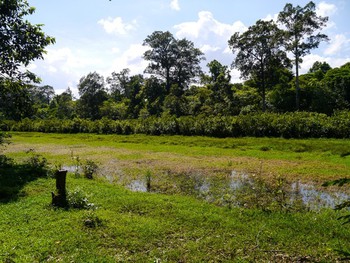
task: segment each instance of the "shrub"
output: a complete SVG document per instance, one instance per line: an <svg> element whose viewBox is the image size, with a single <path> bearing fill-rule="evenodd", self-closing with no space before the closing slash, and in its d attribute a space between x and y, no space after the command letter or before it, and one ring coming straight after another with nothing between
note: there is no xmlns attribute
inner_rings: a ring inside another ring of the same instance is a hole
<svg viewBox="0 0 350 263"><path fill-rule="evenodd" d="M76 189L72 191L68 191L67 195L67 199L69 207L79 209L94 209L95 207L96 206L92 203L89 203L89 201L86 194L80 188L76 188Z"/></svg>
<svg viewBox="0 0 350 263"><path fill-rule="evenodd" d="M233 116L203 116L205 115L176 117L168 114L164 114L160 117L152 116L145 118L126 120L112 120L105 118L94 121L84 119L76 118L72 120L58 120L54 119L46 120L36 120L24 119L18 122L14 122L6 121L5 128L15 131L33 131L50 132L73 133L92 133L115 134L122 134L126 135L136 133L140 133L154 135L160 135L164 134L173 135L190 135L203 136L226 137L241 137L245 136L260 137L310 138L350 138L350 111L335 112L331 117L321 113L303 112L294 112L281 114L277 113L251 113L243 115Z"/></svg>
<svg viewBox="0 0 350 263"><path fill-rule="evenodd" d="M96 173L98 168L98 165L92 160L86 160L84 164L82 166L83 173L85 177L89 179L93 179L93 177Z"/></svg>

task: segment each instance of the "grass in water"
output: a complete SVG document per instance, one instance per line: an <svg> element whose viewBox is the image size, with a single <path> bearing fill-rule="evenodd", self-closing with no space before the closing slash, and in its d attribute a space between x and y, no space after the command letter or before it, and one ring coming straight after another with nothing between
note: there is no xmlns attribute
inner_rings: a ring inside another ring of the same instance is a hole
<svg viewBox="0 0 350 263"><path fill-rule="evenodd" d="M269 179L265 183L246 185L252 191L250 199L242 199L242 207L231 205L232 195L222 195L222 201L215 204L195 198L193 193L204 192L207 186L203 179L219 187L236 170L260 175L264 178L282 178L316 183L348 175L350 160L344 149L350 145L350 140L292 140L261 138L220 139L199 137L163 136L158 137L138 135L128 136L79 134L71 135L28 133L14 133L11 145L5 149L6 155L24 161L27 157L24 151L35 148L35 153L43 155L51 164L74 168L68 173L67 186L78 204L87 194L89 204L93 204L93 209L78 208L55 209L50 206L51 194L55 187L55 180L49 177L30 177L18 172L15 178L0 176L2 186L5 181L9 190L5 199L0 196L0 262L162 262L296 262L300 261L323 262L333 262L341 258L336 251L348 251L350 229L336 219L345 212L325 209L310 212L303 209L280 209L278 205L283 204L284 181ZM77 156L82 164L87 160L93 160L98 166L92 180L76 175ZM144 179L146 192L133 192L119 186L131 181ZM258 192L262 196L267 193L272 202L255 204ZM34 164L41 165L44 160L35 155ZM280 203L275 203L275 197L281 197Z"/></svg>

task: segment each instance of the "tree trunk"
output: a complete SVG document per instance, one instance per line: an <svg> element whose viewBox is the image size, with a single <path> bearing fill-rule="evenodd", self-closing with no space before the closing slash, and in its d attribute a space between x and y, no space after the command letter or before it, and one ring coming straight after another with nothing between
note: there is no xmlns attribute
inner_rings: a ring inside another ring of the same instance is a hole
<svg viewBox="0 0 350 263"><path fill-rule="evenodd" d="M67 170L59 170L55 172L56 184L56 193L52 192L52 205L58 207L66 207L68 203L66 196L66 178Z"/></svg>
<svg viewBox="0 0 350 263"><path fill-rule="evenodd" d="M297 48L296 47L295 53L296 53L295 57L296 59L295 63L296 69L296 79L295 83L296 87L296 110L299 111L300 109L300 93L299 76L299 57Z"/></svg>

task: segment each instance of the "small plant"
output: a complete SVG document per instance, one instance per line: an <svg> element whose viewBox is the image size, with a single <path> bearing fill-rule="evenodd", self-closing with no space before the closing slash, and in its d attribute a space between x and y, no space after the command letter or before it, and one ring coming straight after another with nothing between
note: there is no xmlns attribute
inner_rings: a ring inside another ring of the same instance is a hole
<svg viewBox="0 0 350 263"><path fill-rule="evenodd" d="M74 164L74 174L76 178L79 178L80 177L80 173L81 161L79 156L74 156L74 154L72 150L71 152L71 159L73 160Z"/></svg>
<svg viewBox="0 0 350 263"><path fill-rule="evenodd" d="M98 165L92 160L86 160L82 167L83 173L85 177L89 179L93 179L93 177L96 173L98 168Z"/></svg>
<svg viewBox="0 0 350 263"><path fill-rule="evenodd" d="M69 191L67 195L68 205L69 207L79 209L94 209L95 207L96 206L92 203L89 203L89 201L86 194L79 188L76 188L74 191L70 192Z"/></svg>
<svg viewBox="0 0 350 263"><path fill-rule="evenodd" d="M11 167L15 164L14 163L13 159L8 157L4 155L0 155L0 168L6 168Z"/></svg>
<svg viewBox="0 0 350 263"><path fill-rule="evenodd" d="M148 170L146 173L145 177L146 181L146 186L147 192L150 192L151 190L151 179L152 175L151 171Z"/></svg>
<svg viewBox="0 0 350 263"><path fill-rule="evenodd" d="M84 217L83 219L83 223L85 227L90 228L95 228L103 225L103 220L98 217L93 211L88 211Z"/></svg>
<svg viewBox="0 0 350 263"><path fill-rule="evenodd" d="M34 149L29 149L26 153L32 155L25 161L24 165L29 171L37 176L47 176L52 174L52 169L50 169L49 164L46 158L38 154L35 154L35 153Z"/></svg>
<svg viewBox="0 0 350 263"><path fill-rule="evenodd" d="M262 151L269 151L271 148L267 146L263 146L259 149Z"/></svg>
<svg viewBox="0 0 350 263"><path fill-rule="evenodd" d="M350 178L342 178L333 181L325 182L322 186L326 187L328 186L332 186L336 185L340 187L346 184L350 184ZM335 206L335 210L349 209L350 207L350 200L347 200ZM349 224L350 222L350 214L347 214L347 215L339 217L338 219L340 220L344 220L343 224Z"/></svg>

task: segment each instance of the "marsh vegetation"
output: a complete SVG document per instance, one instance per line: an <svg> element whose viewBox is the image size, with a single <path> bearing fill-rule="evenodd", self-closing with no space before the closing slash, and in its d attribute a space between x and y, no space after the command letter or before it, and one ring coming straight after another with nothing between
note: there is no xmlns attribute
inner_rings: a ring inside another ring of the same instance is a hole
<svg viewBox="0 0 350 263"><path fill-rule="evenodd" d="M203 137L159 136L134 135L128 136L81 134L72 135L32 133L12 133L12 145L3 150L9 158L15 158L16 162L8 165L15 167L35 156L34 164L43 164L43 160L47 160L44 167L64 167L68 169L67 186L72 206L67 209L55 209L50 206L50 192L54 187L54 179L49 176L36 176L16 186L16 190L0 201L0 241L3 245L0 255L1 260L18 262L39 261L130 262L141 261L176 262L211 261L236 262L266 261L285 262L308 260L313 261L335 261L345 257L348 250L349 228L336 218L346 215L346 211L333 211L333 205L347 199L344 187L323 188L321 182L347 176L350 163L349 156L343 154L350 144L348 140L313 139L305 140L260 138L228 138L224 139ZM84 170L90 171L93 167L95 172L92 180L84 176ZM325 194L333 198L331 204L324 198ZM1 178L3 187L5 180L6 176ZM36 149L28 153L27 149ZM25 175L18 175L17 180Z"/></svg>

